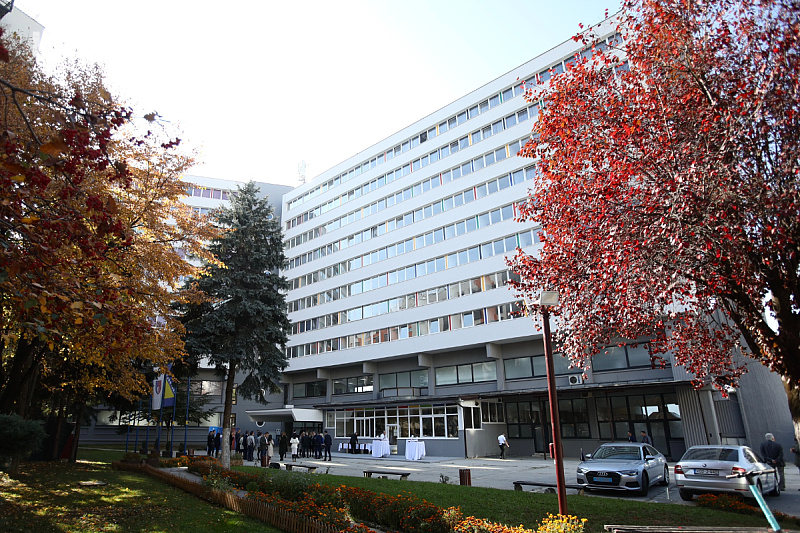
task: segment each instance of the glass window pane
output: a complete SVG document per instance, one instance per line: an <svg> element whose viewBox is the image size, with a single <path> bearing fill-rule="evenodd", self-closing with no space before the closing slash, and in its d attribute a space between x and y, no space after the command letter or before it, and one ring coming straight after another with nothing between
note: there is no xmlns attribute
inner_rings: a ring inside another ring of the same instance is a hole
<svg viewBox="0 0 800 533"><path fill-rule="evenodd" d="M472 365L473 375L473 379L475 382L484 381L496 381L496 361L491 361L489 362L476 363Z"/></svg>
<svg viewBox="0 0 800 533"><path fill-rule="evenodd" d="M458 384L458 374L455 366L450 366L448 367L441 367L435 369L436 386Z"/></svg>
<svg viewBox="0 0 800 533"><path fill-rule="evenodd" d="M504 364L506 379L512 379L529 378L533 376L532 370L531 359L530 357L524 357L522 358L518 358L505 360Z"/></svg>

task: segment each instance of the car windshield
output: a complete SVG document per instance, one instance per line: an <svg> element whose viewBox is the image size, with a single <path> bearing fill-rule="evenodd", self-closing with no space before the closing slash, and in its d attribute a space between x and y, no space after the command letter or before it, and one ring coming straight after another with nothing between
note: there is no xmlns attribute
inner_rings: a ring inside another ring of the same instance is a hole
<svg viewBox="0 0 800 533"><path fill-rule="evenodd" d="M600 446L592 456L592 459L616 459L637 460L641 460L641 450L639 447L629 446Z"/></svg>
<svg viewBox="0 0 800 533"><path fill-rule="evenodd" d="M738 449L736 448L714 447L716 448L703 448L691 449L687 451L682 460L701 460L708 461L713 460L717 461L736 462L739 458Z"/></svg>

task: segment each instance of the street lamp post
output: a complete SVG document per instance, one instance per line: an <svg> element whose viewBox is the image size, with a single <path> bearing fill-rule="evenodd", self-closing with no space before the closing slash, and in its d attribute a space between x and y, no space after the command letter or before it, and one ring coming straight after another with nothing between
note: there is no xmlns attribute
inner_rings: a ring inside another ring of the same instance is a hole
<svg viewBox="0 0 800 533"><path fill-rule="evenodd" d="M563 458L561 438L560 421L556 387L550 326L550 308L558 304L559 296L558 291L542 291L539 302L543 325L547 383L552 431L552 454L555 460L556 474L556 481L558 497L559 514L564 515L568 514L567 508Z"/></svg>

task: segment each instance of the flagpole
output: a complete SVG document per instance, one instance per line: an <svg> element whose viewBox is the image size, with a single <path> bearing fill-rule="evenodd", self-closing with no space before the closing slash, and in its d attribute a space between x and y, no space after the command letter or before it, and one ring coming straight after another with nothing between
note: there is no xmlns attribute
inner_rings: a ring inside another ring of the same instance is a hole
<svg viewBox="0 0 800 533"><path fill-rule="evenodd" d="M150 405L149 405L147 421L148 421L146 432L145 441L145 450L149 455L149 437L150 427L149 423L152 415L152 402L153 404L152 392L150 395Z"/></svg>
<svg viewBox="0 0 800 533"><path fill-rule="evenodd" d="M136 425L135 442L134 449L136 450L138 447L139 425L138 418L139 418L141 414L142 405L142 398L140 397L139 405L136 418Z"/></svg>
<svg viewBox="0 0 800 533"><path fill-rule="evenodd" d="M186 410L185 420L184 427L184 441L183 454L186 455L188 443L187 442L188 431L189 413L190 389L191 381L191 377L188 377L187 382Z"/></svg>
<svg viewBox="0 0 800 533"><path fill-rule="evenodd" d="M170 444L169 449L170 459L172 456L174 445L174 429L175 417L177 405L177 395L173 389L171 382L170 384L171 391L173 394L173 410L171 419L170 424Z"/></svg>
<svg viewBox="0 0 800 533"><path fill-rule="evenodd" d="M126 445L125 450L127 454L129 450L130 425L131 415L130 411L128 414L127 422L126 437Z"/></svg>
<svg viewBox="0 0 800 533"><path fill-rule="evenodd" d="M161 396L159 410L159 417L157 433L156 442L156 450L158 450L160 456L160 440L162 427L162 423L164 419L164 400L166 384L166 375L162 374L160 379L161 383Z"/></svg>

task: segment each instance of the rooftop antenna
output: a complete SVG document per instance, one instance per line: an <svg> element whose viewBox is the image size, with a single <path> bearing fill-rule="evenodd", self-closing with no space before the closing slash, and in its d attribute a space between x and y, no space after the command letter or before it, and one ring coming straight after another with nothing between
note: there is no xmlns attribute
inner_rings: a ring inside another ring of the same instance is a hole
<svg viewBox="0 0 800 533"><path fill-rule="evenodd" d="M306 171L307 165L306 163L303 159L298 165L298 170L299 180L302 185L306 182Z"/></svg>

